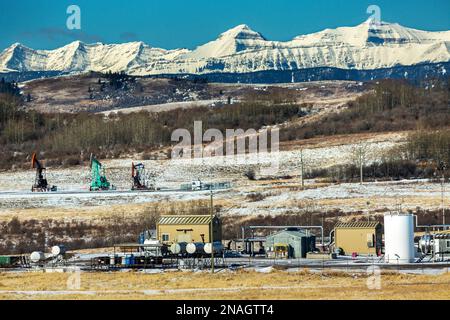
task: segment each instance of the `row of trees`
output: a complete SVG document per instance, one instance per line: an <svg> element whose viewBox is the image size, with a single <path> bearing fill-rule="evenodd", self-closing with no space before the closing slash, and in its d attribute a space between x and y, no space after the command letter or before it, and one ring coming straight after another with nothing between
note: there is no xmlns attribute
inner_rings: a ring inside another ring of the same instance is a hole
<svg viewBox="0 0 450 320"><path fill-rule="evenodd" d="M93 152L98 153L100 157L109 153L115 156L132 151L147 151L172 144L170 135L175 129L184 128L193 131L194 121L202 121L204 130L215 128L225 132L226 128L257 129L265 126L283 123L304 116L309 106L285 103L270 103L266 101L248 102L216 108L201 107L188 109L180 109L158 113L149 113L113 114L107 118L102 115L85 113L75 114L44 114L20 109L21 98L11 93L2 93L0 97L0 151L3 155L0 159L0 168L10 168L12 163L18 162L14 159L15 152L31 153L36 150L46 152L46 158L65 158ZM280 140L298 140L316 136L365 132L424 129L420 134L412 137L407 149L402 153L408 155L398 160L435 159L438 163L442 159L448 163L448 132L426 134L427 129L448 128L450 122L449 89L447 82L435 85L433 91L415 87L403 82L387 81L374 86L373 92L362 97L349 105L347 110L327 116L315 122L298 127L290 125L281 129ZM110 74L111 79L121 80L123 75Z"/></svg>
<svg viewBox="0 0 450 320"><path fill-rule="evenodd" d="M448 79L433 83L429 88L417 87L400 80L386 80L374 85L371 93L367 94L348 104L348 109L339 113L334 113L324 117L315 123L299 126L291 126L280 132L281 139L288 140L308 139L313 137L340 134L348 134L366 132L381 132L423 129L433 129L447 127L450 123L450 77Z"/></svg>
<svg viewBox="0 0 450 320"><path fill-rule="evenodd" d="M303 105L270 105L262 103L246 103L215 108L202 107L189 109L179 109L166 112L154 113L145 112L125 114L112 114L107 118L103 115L90 113L68 114L59 113L49 114L19 110L20 99L6 94L0 98L0 150L4 156L0 161L0 168L9 168L11 163L17 162L12 160L12 155L17 151L27 153L37 150L45 152L48 159L55 158L65 158L93 152L97 153L100 157L109 153L115 156L132 151L147 151L164 146L171 145L171 134L175 129L184 128L193 132L194 121L202 121L204 130L215 128L225 132L226 129L239 128L246 130L251 128L258 129L263 126L281 123L302 115Z"/></svg>
<svg viewBox="0 0 450 320"><path fill-rule="evenodd" d="M20 90L17 83L15 82L7 82L3 77L0 81L0 94L9 94L15 96L20 96Z"/></svg>
<svg viewBox="0 0 450 320"><path fill-rule="evenodd" d="M433 164L438 171L449 169L450 165L450 129L446 129L429 131L420 130L412 134L408 137L408 141L405 147L405 157L410 160L415 160Z"/></svg>
<svg viewBox="0 0 450 320"><path fill-rule="evenodd" d="M394 149L380 161L368 164L368 161L363 161L363 166L362 171L364 180L385 179L434 178L439 178L443 175L450 178L450 127L438 130L422 130L416 131L408 135L407 142L403 145ZM352 164L334 166L330 168L324 169L311 170L305 174L310 178L326 178L331 181L338 182L347 181L345 182L359 181L361 177L360 174L361 164L358 160L355 152L355 159Z"/></svg>

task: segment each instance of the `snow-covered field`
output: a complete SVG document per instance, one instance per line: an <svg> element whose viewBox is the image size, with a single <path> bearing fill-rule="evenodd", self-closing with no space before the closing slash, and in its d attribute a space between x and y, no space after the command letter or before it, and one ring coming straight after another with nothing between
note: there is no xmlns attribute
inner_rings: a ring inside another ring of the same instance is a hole
<svg viewBox="0 0 450 320"><path fill-rule="evenodd" d="M184 109L195 108L201 106L213 106L219 104L225 104L228 102L225 100L214 99L212 100L197 100L181 102L175 102L160 104L149 105L136 107L116 109L108 111L100 112L106 116L108 116L112 113L116 113L120 112L125 114L130 113L143 111L154 112L158 112L169 111L177 109Z"/></svg>
<svg viewBox="0 0 450 320"><path fill-rule="evenodd" d="M76 209L81 206L87 207L98 206L107 206L130 203L137 204L147 203L161 201L185 201L205 198L209 195L205 192L139 192L125 191L119 192L115 191L101 192L93 192L83 191L85 192L67 193L62 192L50 193L33 193L29 192L17 193L0 193L0 210L19 208L39 208L60 207Z"/></svg>
<svg viewBox="0 0 450 320"><path fill-rule="evenodd" d="M275 190L269 188L261 192L264 198L263 200L254 202L248 201L239 204L227 210L227 214L246 215L269 215L293 212L305 212L341 210L345 212L389 211L404 210L414 210L418 207L425 209L435 209L440 207L441 201L441 185L422 180L410 180L406 181L366 183L362 185L355 183L337 184L297 191L279 188ZM445 204L448 208L450 196L450 188L444 190Z"/></svg>
<svg viewBox="0 0 450 320"><path fill-rule="evenodd" d="M151 178L150 180L159 188L179 188L180 184L189 183L193 180L200 179L204 181L232 181L237 182L243 180L243 174L250 169L254 169L257 175L262 174L270 168L276 169L269 175L274 176L298 176L300 172L300 149L294 149L275 153L264 153L233 156L203 158L199 159L155 160L142 161L145 165L147 173ZM359 146L358 142L347 143L333 143L328 143L303 147L303 155L305 170L329 167L335 165L353 163L355 156L355 151ZM90 172L89 167L78 167L69 169L47 168L47 178L50 184L58 186L59 191L89 190ZM403 134L386 134L375 136L363 141L367 151L366 158L368 164L377 161L394 147L402 143L405 138ZM131 163L137 159L103 160L102 162L106 169L106 174L111 183L116 186L118 190L130 190L131 184ZM35 174L31 169L27 171L7 172L0 173L0 191L17 192L29 191Z"/></svg>
<svg viewBox="0 0 450 320"><path fill-rule="evenodd" d="M312 180L306 181L306 190L299 190L300 158L300 150L294 149L274 154L245 155L233 157L216 157L188 160L159 160L143 161L151 181L163 191L156 192L131 192L130 170L132 159L127 159L104 161L108 178L117 187L117 191L93 193L88 192L90 173L88 167L80 167L68 169L49 168L47 175L50 184L58 186L59 193L34 194L29 191L34 177L34 171L7 172L0 174L0 211L34 208L59 208L74 209L82 207L89 207L167 202L178 202L208 199L208 192L183 192L169 191L164 189L178 189L181 184L200 179L205 182L230 181L234 188L216 193L216 200L228 203L223 209L224 213L240 215L275 214L306 210L333 210L340 209L347 212L353 212L369 210L396 210L400 206L404 209L414 209L418 207L426 209L437 209L440 205L441 185L423 181L373 182L362 185L355 183L328 185L318 184ZM322 143L304 147L303 154L306 169L324 168L338 164L352 163L358 143ZM405 136L401 134L387 134L374 136L364 141L368 151L366 157L368 163L379 160L385 153L402 142ZM243 174L251 168L261 177L260 170L271 166L278 170L270 174L273 179L258 181L249 181ZM256 193L262 195L260 201L252 201L247 196ZM444 192L445 199L450 199L450 190ZM291 176L293 179L274 179L278 177Z"/></svg>

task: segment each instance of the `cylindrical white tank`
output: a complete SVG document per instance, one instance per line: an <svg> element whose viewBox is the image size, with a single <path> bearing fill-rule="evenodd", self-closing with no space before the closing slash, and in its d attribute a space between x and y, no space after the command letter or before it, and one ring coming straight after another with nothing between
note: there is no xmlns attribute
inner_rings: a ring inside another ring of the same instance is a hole
<svg viewBox="0 0 450 320"><path fill-rule="evenodd" d="M409 263L414 262L415 255L414 238L414 219L413 215L407 214L387 214L384 218L385 248L385 262L390 263Z"/></svg>
<svg viewBox="0 0 450 320"><path fill-rule="evenodd" d="M189 243L186 248L186 250L189 254L202 253L203 253L204 248L204 244L202 243Z"/></svg>
<svg viewBox="0 0 450 320"><path fill-rule="evenodd" d="M30 258L31 262L38 263L36 262L44 261L45 259L45 253L36 251L31 253Z"/></svg>
<svg viewBox="0 0 450 320"><path fill-rule="evenodd" d="M66 249L65 246L61 245L55 245L57 246L53 246L51 250L52 255L55 256L62 255L66 253Z"/></svg>
<svg viewBox="0 0 450 320"><path fill-rule="evenodd" d="M223 251L223 247L222 243L218 242L214 242L214 254L218 254L222 252ZM212 247L211 243L206 243L204 246L204 250L206 254L211 254L212 252Z"/></svg>
<svg viewBox="0 0 450 320"><path fill-rule="evenodd" d="M181 243L173 243L170 247L170 251L174 254L178 254L185 253L187 249L187 244L183 242L179 242Z"/></svg>

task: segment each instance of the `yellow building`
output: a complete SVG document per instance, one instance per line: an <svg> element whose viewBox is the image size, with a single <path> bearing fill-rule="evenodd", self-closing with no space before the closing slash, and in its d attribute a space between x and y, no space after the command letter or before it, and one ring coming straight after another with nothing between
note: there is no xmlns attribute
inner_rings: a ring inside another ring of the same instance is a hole
<svg viewBox="0 0 450 320"><path fill-rule="evenodd" d="M222 241L222 227L220 219L216 216L212 219L210 215L171 215L169 216L161 216L158 221L157 226L157 235L160 242L164 244L169 244L183 242L189 243L194 242L200 242L209 243L211 238L210 235L211 223L213 223L213 241Z"/></svg>
<svg viewBox="0 0 450 320"><path fill-rule="evenodd" d="M376 255L381 252L382 244L382 225L378 222L355 222L351 223L337 223L332 233L333 248L341 248L347 256L354 253L366 255Z"/></svg>

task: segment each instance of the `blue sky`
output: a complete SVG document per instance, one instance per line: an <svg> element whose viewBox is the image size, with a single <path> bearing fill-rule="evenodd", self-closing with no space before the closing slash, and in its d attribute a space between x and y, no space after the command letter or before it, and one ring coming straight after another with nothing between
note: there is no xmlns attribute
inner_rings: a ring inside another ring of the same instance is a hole
<svg viewBox="0 0 450 320"><path fill-rule="evenodd" d="M383 21L396 22L406 26L427 30L450 30L450 0L371 1L359 0L193 0L111 0L107 1L79 0L16 0L12 1L0 0L0 51L16 41L37 49L52 49L76 40L81 40L88 43L94 42L117 43L141 40L152 46L170 49L177 48L192 48L214 39L221 33L236 25L245 23L271 40L288 40L298 35L335 27L357 25L369 17L365 10L373 3L381 8L381 17ZM75 31L66 29L67 7L73 3L81 7L81 31Z"/></svg>

